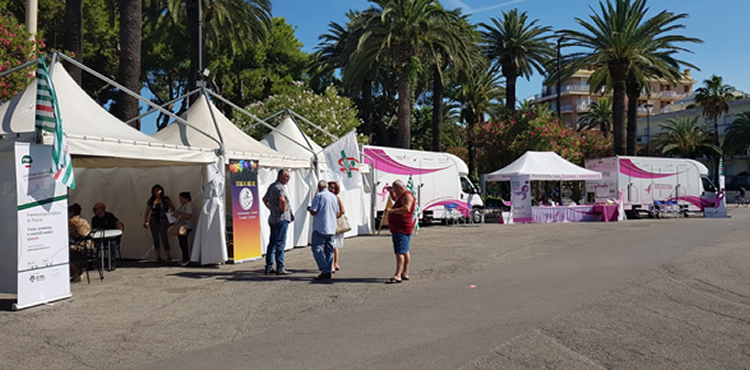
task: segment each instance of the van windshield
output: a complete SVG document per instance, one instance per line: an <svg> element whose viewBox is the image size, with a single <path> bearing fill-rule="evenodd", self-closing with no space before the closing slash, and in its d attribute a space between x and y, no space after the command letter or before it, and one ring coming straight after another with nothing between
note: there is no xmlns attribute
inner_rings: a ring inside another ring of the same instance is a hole
<svg viewBox="0 0 750 370"><path fill-rule="evenodd" d="M460 181L461 179L461 184L462 192L468 194L472 194L476 193L476 192L472 183L466 178L461 176Z"/></svg>
<svg viewBox="0 0 750 370"><path fill-rule="evenodd" d="M704 191L711 192L716 192L716 188L712 182L711 181L711 180L705 177L702 177L702 183Z"/></svg>

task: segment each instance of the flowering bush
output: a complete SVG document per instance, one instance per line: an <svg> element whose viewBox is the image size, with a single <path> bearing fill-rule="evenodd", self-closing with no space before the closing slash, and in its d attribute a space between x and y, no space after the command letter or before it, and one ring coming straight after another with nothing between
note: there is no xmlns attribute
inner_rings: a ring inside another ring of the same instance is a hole
<svg viewBox="0 0 750 370"><path fill-rule="evenodd" d="M36 58L38 50L45 47L44 42L30 40L30 35L14 17L0 14L0 72L6 71L27 61ZM34 77L35 66L32 66L15 72L0 78L0 102L4 102L10 99L26 88Z"/></svg>
<svg viewBox="0 0 750 370"><path fill-rule="evenodd" d="M339 96L335 88L329 87L323 94L319 95L299 84L285 93L271 96L264 101L251 104L245 109L262 119L272 115L286 108L291 110L336 136L341 136L358 127L361 123L357 116L357 110L353 103L347 98ZM300 122L303 130L311 139L323 148L334 141L331 137L308 124ZM251 136L260 139L269 133L269 129L259 125L250 132ZM242 116L234 122L241 128L248 127L253 124L247 116ZM360 142L366 142L366 137L360 135ZM283 117L279 116L275 118L277 122Z"/></svg>
<svg viewBox="0 0 750 370"><path fill-rule="evenodd" d="M581 145L581 149L585 159L593 159L614 156L614 145L612 136L605 138L601 132L597 130L591 130L581 133L582 140Z"/></svg>

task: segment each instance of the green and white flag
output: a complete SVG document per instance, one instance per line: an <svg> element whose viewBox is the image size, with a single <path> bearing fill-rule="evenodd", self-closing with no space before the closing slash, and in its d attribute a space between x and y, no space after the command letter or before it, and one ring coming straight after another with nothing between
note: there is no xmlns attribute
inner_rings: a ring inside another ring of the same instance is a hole
<svg viewBox="0 0 750 370"><path fill-rule="evenodd" d="M37 81L36 109L35 114L36 118L35 123L38 132L48 132L53 134L52 156L53 162L53 174L55 179L60 181L69 188L75 189L75 181L71 159L67 144L67 139L63 129L56 96L53 84L51 80L49 72L43 58L39 58L36 77Z"/></svg>
<svg viewBox="0 0 750 370"><path fill-rule="evenodd" d="M419 222L418 224L420 210L418 201L417 194L413 180L411 175L410 175L406 186L408 191L409 191L413 194L415 201L414 213L413 214L412 219L414 222L414 226L417 231L419 228Z"/></svg>
<svg viewBox="0 0 750 370"><path fill-rule="evenodd" d="M323 151L328 168L335 180L339 181L343 188L348 190L361 188L362 184L362 176L360 173L360 156L355 132L354 130L341 137L336 141L325 148Z"/></svg>

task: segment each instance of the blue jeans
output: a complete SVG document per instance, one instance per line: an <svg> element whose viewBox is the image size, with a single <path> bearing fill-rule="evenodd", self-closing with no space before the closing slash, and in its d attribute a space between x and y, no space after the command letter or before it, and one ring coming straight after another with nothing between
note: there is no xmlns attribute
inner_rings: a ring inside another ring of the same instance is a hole
<svg viewBox="0 0 750 370"><path fill-rule="evenodd" d="M287 221L283 221L273 224L269 223L271 230L269 242L266 252L266 270L273 270L274 259L276 262L277 271L285 270L284 261L284 250L286 243L286 239L289 222Z"/></svg>
<svg viewBox="0 0 750 370"><path fill-rule="evenodd" d="M334 235L329 235L321 234L316 231L314 231L312 235L311 246L312 252L320 271L324 273L330 274L333 260L334 246L333 248Z"/></svg>

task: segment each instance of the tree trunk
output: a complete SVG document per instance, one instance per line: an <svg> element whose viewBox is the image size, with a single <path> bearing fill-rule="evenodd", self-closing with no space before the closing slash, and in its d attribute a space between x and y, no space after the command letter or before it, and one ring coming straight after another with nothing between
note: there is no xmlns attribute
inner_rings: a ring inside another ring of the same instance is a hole
<svg viewBox="0 0 750 370"><path fill-rule="evenodd" d="M189 40L190 60L188 75L188 92L195 90L197 86L197 79L201 71L199 71L199 49L203 49L198 46L202 42L199 31L199 17L198 0L186 0L187 23L186 26ZM197 94L192 94L189 99L190 103L194 102L197 97Z"/></svg>
<svg viewBox="0 0 750 370"><path fill-rule="evenodd" d="M368 79L364 79L362 82L361 92L362 100L362 106L360 111L363 122L361 131L370 138L370 142L372 140L373 128L373 104L372 85L372 81Z"/></svg>
<svg viewBox="0 0 750 370"><path fill-rule="evenodd" d="M410 148L411 138L411 123L410 125L412 107L410 86L408 81L408 77L403 73L398 74L398 100L397 123L397 136L394 144L397 147L408 149Z"/></svg>
<svg viewBox="0 0 750 370"><path fill-rule="evenodd" d="M503 65L502 72L506 80L506 108L511 112L515 112L516 98L516 89L517 75L515 67L511 65Z"/></svg>
<svg viewBox="0 0 750 370"><path fill-rule="evenodd" d="M631 156L636 155L637 121L637 115L638 99L640 95L641 87L637 82L629 81L626 84L627 95L628 99L627 120L627 155Z"/></svg>
<svg viewBox="0 0 750 370"><path fill-rule="evenodd" d="M440 72L437 67L434 67L433 76L433 94L432 131L432 150L438 152L442 151L441 141L443 121L443 84Z"/></svg>
<svg viewBox="0 0 750 370"><path fill-rule="evenodd" d="M613 103L612 107L613 117L613 125L614 147L616 155L625 155L626 151L625 138L626 138L625 121L625 106L626 84L626 79L628 68L628 64L624 65L616 63L610 63L608 67L611 79L613 82Z"/></svg>
<svg viewBox="0 0 750 370"><path fill-rule="evenodd" d="M119 79L120 83L129 89L140 94L141 50L142 28L142 21L141 0L120 0L120 52ZM139 100L128 95L121 91L119 94L119 103L117 115L121 120L126 121L139 115ZM135 128L140 130L140 120L130 123Z"/></svg>
<svg viewBox="0 0 750 370"><path fill-rule="evenodd" d="M74 53L74 59L83 63L83 0L65 0L65 15L64 22L65 26L63 46L65 50ZM65 62L65 68L77 84L80 86L82 79L82 69Z"/></svg>
<svg viewBox="0 0 750 370"><path fill-rule="evenodd" d="M473 133L475 125L477 119L474 112L469 112L466 117L467 121L467 140L468 162L469 160L468 167L469 175L470 177L474 175L476 169L474 143L474 138Z"/></svg>

